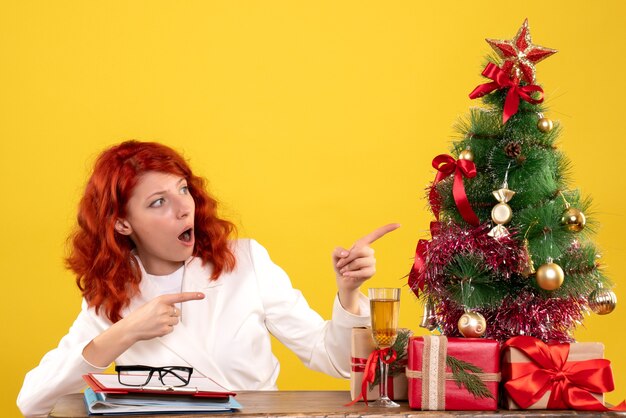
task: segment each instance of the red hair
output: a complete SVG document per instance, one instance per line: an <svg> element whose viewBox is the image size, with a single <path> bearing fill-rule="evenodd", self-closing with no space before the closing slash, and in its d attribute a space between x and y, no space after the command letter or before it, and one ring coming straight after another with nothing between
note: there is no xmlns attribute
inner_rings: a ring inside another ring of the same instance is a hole
<svg viewBox="0 0 626 418"><path fill-rule="evenodd" d="M217 217L217 201L206 192L204 179L194 175L185 160L174 150L161 144L150 142L127 141L105 150L98 158L79 205L76 230L70 237L70 253L66 260L67 267L77 274L76 282L89 306L95 307L97 313L102 308L109 319L114 323L121 319L121 311L139 291L141 276L140 268L131 252L135 246L128 236L117 234L114 227L117 219L126 217L126 205L139 178L145 172L154 171L177 175L185 178L195 203L195 245L193 255L202 259L203 263L212 263L213 271L210 280L216 280L223 271L232 271L237 263L229 245L229 236L235 232L235 225Z"/></svg>

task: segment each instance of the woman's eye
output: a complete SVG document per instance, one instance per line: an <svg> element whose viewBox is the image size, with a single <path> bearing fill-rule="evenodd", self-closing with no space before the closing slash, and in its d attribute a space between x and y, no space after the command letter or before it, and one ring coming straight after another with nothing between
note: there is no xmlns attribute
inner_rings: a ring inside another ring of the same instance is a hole
<svg viewBox="0 0 626 418"><path fill-rule="evenodd" d="M160 207L163 205L164 201L163 197L158 199L152 202L149 206L149 207L156 208Z"/></svg>
<svg viewBox="0 0 626 418"><path fill-rule="evenodd" d="M188 186L183 186L181 189L181 194L189 194L189 190Z"/></svg>

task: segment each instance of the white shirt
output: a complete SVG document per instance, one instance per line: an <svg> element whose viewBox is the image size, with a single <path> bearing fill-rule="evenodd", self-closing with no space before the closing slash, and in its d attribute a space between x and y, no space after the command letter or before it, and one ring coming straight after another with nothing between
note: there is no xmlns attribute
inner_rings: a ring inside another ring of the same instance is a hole
<svg viewBox="0 0 626 418"><path fill-rule="evenodd" d="M142 266L142 280L146 280L151 281L158 290L157 291L159 295L180 293L182 290L183 279L185 266L184 265L169 275L154 275L147 273ZM177 303L176 306L182 313L182 303Z"/></svg>
<svg viewBox="0 0 626 418"><path fill-rule="evenodd" d="M338 377L350 377L350 339L352 327L369 326L369 304L365 295L360 298L360 317L345 311L335 296L331 321L325 321L311 309L300 292L293 288L286 273L272 262L264 248L253 240L238 240L232 244L237 263L234 271L222 274L217 280L210 280L211 265L202 266L201 259L192 258L185 263L182 291L197 291L206 294L203 300L185 302L183 320L175 327L173 332L160 338L137 342L117 359L115 363L124 365L139 364L156 366L177 365L188 365L194 368L194 372L209 377L230 390L275 390L280 367L278 361L271 351L270 333L294 352L307 367ZM25 415L47 414L59 397L69 393L79 392L86 386L81 375L102 370L86 362L82 356L82 350L91 340L111 326L111 322L83 301L82 310L69 332L60 342L57 348L46 354L39 365L27 374L18 398L18 406ZM144 276L140 284L141 293L132 299L129 307L122 312L123 317L161 294L159 286Z"/></svg>

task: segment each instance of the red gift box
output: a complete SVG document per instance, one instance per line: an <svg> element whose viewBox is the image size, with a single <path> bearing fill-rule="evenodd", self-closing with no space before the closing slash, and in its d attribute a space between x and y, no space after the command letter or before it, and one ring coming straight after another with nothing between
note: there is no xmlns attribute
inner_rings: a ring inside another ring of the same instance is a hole
<svg viewBox="0 0 626 418"><path fill-rule="evenodd" d="M431 410L496 410L498 405L498 386L500 379L500 346L496 340L473 338L448 338L444 336L422 336L409 339L407 376L409 384L408 390L409 406L414 409Z"/></svg>
<svg viewBox="0 0 626 418"><path fill-rule="evenodd" d="M502 372L509 409L571 409L595 411L605 411L609 410L624 411L626 407L624 402L616 407L609 409L603 405L604 393L612 391L614 386L610 362L603 358L603 345L599 343L546 344L536 338L525 336L517 336L506 341L503 346Z"/></svg>

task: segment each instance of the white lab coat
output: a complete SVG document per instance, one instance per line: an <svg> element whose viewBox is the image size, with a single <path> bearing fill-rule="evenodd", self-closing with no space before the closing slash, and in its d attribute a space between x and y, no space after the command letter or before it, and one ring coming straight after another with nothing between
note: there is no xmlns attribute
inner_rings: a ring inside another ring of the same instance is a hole
<svg viewBox="0 0 626 418"><path fill-rule="evenodd" d="M202 266L201 259L192 258L185 263L182 291L203 292L206 299L182 303L182 321L166 336L136 343L116 360L117 364L126 365L137 364L157 366L188 365L194 367L194 373L209 377L229 390L275 390L280 365L271 351L270 333L291 349L309 368L338 377L349 377L351 327L369 325L369 304L363 295L360 302L361 316L353 315L344 310L335 296L332 321L325 321L309 307L301 293L293 288L286 273L271 261L266 250L253 240L238 240L234 245L237 266L233 272L223 274L216 280L210 282L211 265ZM58 398L66 394L79 392L86 386L81 375L103 370L86 362L82 356L83 349L92 339L112 325L101 311L99 315L83 301L82 310L67 334L60 342L57 348L47 353L38 366L27 374L17 400L18 406L25 415L47 414ZM155 286L147 278L140 283L140 294L132 299L129 307L122 312L124 316L158 296Z"/></svg>

